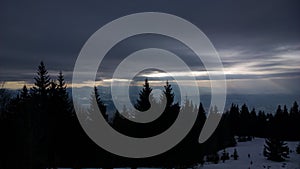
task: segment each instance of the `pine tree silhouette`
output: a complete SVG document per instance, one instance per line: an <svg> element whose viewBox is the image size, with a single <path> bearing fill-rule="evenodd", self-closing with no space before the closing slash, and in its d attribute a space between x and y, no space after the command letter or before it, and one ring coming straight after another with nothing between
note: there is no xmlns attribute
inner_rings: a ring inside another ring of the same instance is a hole
<svg viewBox="0 0 300 169"><path fill-rule="evenodd" d="M200 103L198 110L198 120L199 118L198 122L200 126L199 125L200 129L202 129L207 117L206 118L206 114L202 103Z"/></svg>
<svg viewBox="0 0 300 169"><path fill-rule="evenodd" d="M49 98L53 99L57 99L58 95L58 93L56 89L57 85L53 79L50 83L49 88Z"/></svg>
<svg viewBox="0 0 300 169"><path fill-rule="evenodd" d="M250 115L249 110L246 104L243 104L241 108L240 118L240 122L241 132L242 130L241 135L243 140L247 138L246 137L248 134L250 130L250 120L249 122L250 118Z"/></svg>
<svg viewBox="0 0 300 169"><path fill-rule="evenodd" d="M261 137L266 136L267 124L268 124L267 122L267 118L266 114L262 111L259 111L257 118L257 121L255 129L255 134L256 136Z"/></svg>
<svg viewBox="0 0 300 169"><path fill-rule="evenodd" d="M106 113L106 107L102 101L99 94L98 90L96 86L94 86L94 89L92 95L91 93L90 103L91 105L89 109L89 114L90 120L94 121L97 116L97 110L96 112L98 106L99 109L101 114L102 114L106 121L108 121L108 115Z"/></svg>
<svg viewBox="0 0 300 169"><path fill-rule="evenodd" d="M41 61L39 67L38 65L37 75L34 79L35 81L34 85L32 89L34 94L39 95L43 97L45 97L47 94L48 87L50 86L50 76L48 75L48 71L47 71L43 62L44 61Z"/></svg>
<svg viewBox="0 0 300 169"><path fill-rule="evenodd" d="M40 62L40 65L38 66L37 73L36 77L34 78L35 82L31 90L32 99L33 103L32 121L33 129L33 144L34 146L32 150L33 157L32 158L34 168L38 168L47 166L49 153L50 153L51 149L49 137L51 137L51 129L50 125L52 121L50 117L51 111L49 108L50 103L49 102L49 89L51 82L51 80L47 70L43 62Z"/></svg>
<svg viewBox="0 0 300 169"><path fill-rule="evenodd" d="M24 85L20 93L20 98L23 99L27 99L29 96L29 92L26 85Z"/></svg>
<svg viewBox="0 0 300 169"><path fill-rule="evenodd" d="M0 83L0 119L2 115L3 116L5 112L7 109L7 105L8 105L10 101L12 96L11 95L8 91L8 90L4 88L4 83L5 85L4 81L1 85Z"/></svg>
<svg viewBox="0 0 300 169"><path fill-rule="evenodd" d="M286 147L286 143L283 142L285 141L281 141L277 139L271 138L267 139L266 138L265 142L263 154L269 160L280 162L285 160L285 158L290 158L288 157L289 153L289 149L287 145Z"/></svg>
<svg viewBox="0 0 300 169"><path fill-rule="evenodd" d="M59 101L58 103L60 111L67 114L64 115L67 117L74 115L71 113L73 113L71 109L71 102L69 98L69 96L67 90L67 86L62 71L60 71L57 77L57 83L56 88Z"/></svg>
<svg viewBox="0 0 300 169"><path fill-rule="evenodd" d="M230 130L231 130L233 135L239 135L241 134L240 127L239 128L240 124L240 118L239 109L238 105L232 104L230 109L228 117Z"/></svg>
<svg viewBox="0 0 300 169"><path fill-rule="evenodd" d="M165 98L161 98L164 99L166 99L166 101L161 101L164 103L166 103L166 109L170 108L174 103L174 93L171 91L173 90L171 84L170 85L168 81L166 81L166 85L164 87L164 92Z"/></svg>
<svg viewBox="0 0 300 169"><path fill-rule="evenodd" d="M236 149L234 149L234 151L233 156L234 160L238 160L238 156L239 157Z"/></svg>
<svg viewBox="0 0 300 169"><path fill-rule="evenodd" d="M147 78L146 77L145 82L143 86L143 89L140 91L139 96L139 97L136 104L135 103L135 108L140 111L146 111L151 107L150 100L152 99L148 97L152 97L151 92L152 92L152 88L150 86Z"/></svg>
<svg viewBox="0 0 300 169"><path fill-rule="evenodd" d="M297 102L295 101L293 104L292 109L291 107L290 114L293 115L297 115L299 111L299 107Z"/></svg>
<svg viewBox="0 0 300 169"><path fill-rule="evenodd" d="M292 134L295 139L300 140L300 135L297 133L300 133L300 126L298 125L294 125L298 123L299 123L300 119L300 115L298 103L295 101L293 104L292 108L290 110L289 124L288 122L289 129L288 127L289 134ZM291 132L292 131L294 132Z"/></svg>

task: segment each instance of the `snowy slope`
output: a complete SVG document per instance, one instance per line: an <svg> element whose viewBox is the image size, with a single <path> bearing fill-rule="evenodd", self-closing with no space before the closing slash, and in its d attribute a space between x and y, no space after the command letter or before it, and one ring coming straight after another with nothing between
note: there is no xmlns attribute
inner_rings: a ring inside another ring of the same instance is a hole
<svg viewBox="0 0 300 169"><path fill-rule="evenodd" d="M290 158L288 159L284 162L273 162L266 159L262 154L263 150L264 143L264 139L258 138L256 138L252 141L248 142L244 142L238 143L237 147L235 147L237 150L239 156L239 160L233 160L232 158L224 163L221 161L217 164L205 163L203 167L200 166L196 168L202 169L200 168L207 169L269 169L300 169L300 155L296 154L295 150L297 145L297 142L287 142L289 147L294 152L290 153ZM225 150L231 155L232 153L233 155L234 148L229 148ZM223 154L220 150L219 155ZM249 159L248 154L250 154L250 158ZM251 162L252 160L252 164L251 166Z"/></svg>

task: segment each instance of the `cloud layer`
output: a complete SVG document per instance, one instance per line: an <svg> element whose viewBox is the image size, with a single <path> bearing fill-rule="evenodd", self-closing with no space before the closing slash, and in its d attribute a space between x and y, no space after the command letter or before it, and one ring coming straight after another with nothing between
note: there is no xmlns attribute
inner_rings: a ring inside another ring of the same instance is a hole
<svg viewBox="0 0 300 169"><path fill-rule="evenodd" d="M223 1L160 1L143 2L139 1L112 1L108 2L94 1L85 2L79 1L43 1L39 2L23 1L12 1L0 1L0 60L0 81L7 81L7 87L18 88L25 83L31 83L37 66L41 60L45 62L50 73L55 77L59 70L63 70L67 80L70 82L74 65L79 52L86 40L99 28L112 20L131 13L150 11L157 11L175 14L188 20L200 28L208 37L215 46L224 64L224 70L228 80L229 91L245 93L255 93L264 91L284 93L296 92L300 90L293 84L299 84L300 80L299 74L300 70L300 24L299 20L300 12L299 1L265 1L261 2L247 1L239 2L227 0ZM199 82L206 87L209 86L208 78L203 65L185 45L170 38L152 35L147 35L129 38L123 41L107 54L106 60L100 66L96 84L108 84L113 71L122 58L134 51L148 47L160 47L171 51L177 54L191 67ZM154 72L140 73L141 79L146 76L153 78L153 82L157 80L165 80L166 74ZM189 73L174 69L178 76L188 76ZM90 85L92 82L83 82L80 86ZM85 74L90 72L81 72Z"/></svg>

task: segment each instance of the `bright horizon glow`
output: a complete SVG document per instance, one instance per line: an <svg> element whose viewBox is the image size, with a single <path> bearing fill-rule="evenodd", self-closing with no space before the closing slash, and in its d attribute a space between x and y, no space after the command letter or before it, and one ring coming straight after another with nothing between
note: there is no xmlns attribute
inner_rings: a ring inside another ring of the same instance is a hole
<svg viewBox="0 0 300 169"><path fill-rule="evenodd" d="M248 79L227 79L227 84L229 91L228 93L233 93L232 91L240 93L244 92L244 94L292 94L294 90L275 82L277 80L281 80L283 79L287 81L293 80L293 77L287 77L283 78L279 77L275 78L270 78ZM3 88L14 90L20 90L25 84L29 88L33 87L34 84L23 81L9 81L5 82ZM112 81L112 79L106 79L102 81L89 82L85 82L78 84L73 84L74 87L78 88L87 87L99 86L108 87ZM210 89L210 80L197 80L197 83L200 89L204 89L204 93L205 92ZM150 86L153 87L160 87L165 86L166 80L149 80ZM131 86L137 86L141 87L145 82L141 80L142 81L137 81ZM187 81L181 82L185 85L190 85L190 82L186 80ZM176 81L172 80L167 80L172 84L176 83ZM71 84L67 82L67 87L70 87L73 85ZM120 81L127 81L127 79L117 79ZM257 86L253 89L253 85Z"/></svg>

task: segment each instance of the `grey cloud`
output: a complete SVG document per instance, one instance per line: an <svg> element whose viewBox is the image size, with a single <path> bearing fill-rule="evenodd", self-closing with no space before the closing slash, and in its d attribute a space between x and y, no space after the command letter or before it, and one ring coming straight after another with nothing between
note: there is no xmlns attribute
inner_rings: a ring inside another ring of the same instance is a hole
<svg viewBox="0 0 300 169"><path fill-rule="evenodd" d="M45 61L46 65L50 72L55 72L61 70L65 72L67 80L71 80L72 71L78 54L87 39L100 27L112 20L125 15L138 12L153 11L164 12L174 14L184 18L198 26L208 37L220 53L225 67L232 67L247 62L254 62L257 67L262 70L279 70L276 66L292 64L290 60L279 55L282 54L300 51L300 24L299 20L300 12L300 2L296 0L286 1L277 0L257 1L234 1L230 0L220 1L181 1L177 0L165 1L156 0L147 2L136 0L128 2L119 0L107 1L91 1L85 2L77 0L73 1L28 1L2 0L0 4L0 35L1 39L0 50L0 81L22 80L31 81L37 66L41 60ZM114 48L119 51L112 51L100 67L97 81L111 77L112 72L121 59L131 52L144 47L162 47L170 50L181 56L193 70L204 70L203 65L186 46L170 39L159 37L145 37L130 38ZM300 69L293 68L289 69L280 69L283 73L264 75L268 77L286 77L295 76ZM238 55L226 56L221 54L225 50L239 51ZM227 75L231 78L245 78L247 75ZM281 62L272 62L274 58L281 59ZM262 76L251 75L251 78L258 78Z"/></svg>

